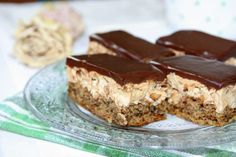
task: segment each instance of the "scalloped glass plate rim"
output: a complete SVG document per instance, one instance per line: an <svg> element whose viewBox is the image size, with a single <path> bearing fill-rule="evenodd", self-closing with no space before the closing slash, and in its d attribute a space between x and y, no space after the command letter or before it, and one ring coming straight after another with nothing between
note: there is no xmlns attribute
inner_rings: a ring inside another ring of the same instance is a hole
<svg viewBox="0 0 236 157"><path fill-rule="evenodd" d="M39 79L45 83L51 83L49 82L45 82L46 75L45 77L41 78L44 73L49 74L59 75L58 72L52 69L56 68L60 68L64 69L65 65L65 60L56 63L48 66L42 69L33 76L28 82L25 87L24 92L24 98L30 111L37 117L43 121L56 128L56 132L65 134L81 140L84 140L105 145L111 145L120 148L124 147L135 148L139 147L146 148L160 148L173 149L190 148L203 146L207 146L226 143L229 142L236 141L236 123L232 123L227 125L223 127L205 127L194 130L186 130L173 132L173 131L168 132L160 131L136 130L132 128L123 128L108 124L101 124L95 123L89 119L85 119L84 115L75 118L80 119L82 125L79 127L74 126L71 124L66 124L61 121L55 120L40 112L36 105L34 105L38 102L33 102L32 95L35 94L34 91L36 85L37 87ZM70 117L66 117L65 120L69 119L73 116L79 116L72 113L70 109L67 107L74 103L70 101L65 93L64 103L66 103L65 111ZM52 98L49 95L48 99ZM46 86L42 88L47 88Z"/></svg>

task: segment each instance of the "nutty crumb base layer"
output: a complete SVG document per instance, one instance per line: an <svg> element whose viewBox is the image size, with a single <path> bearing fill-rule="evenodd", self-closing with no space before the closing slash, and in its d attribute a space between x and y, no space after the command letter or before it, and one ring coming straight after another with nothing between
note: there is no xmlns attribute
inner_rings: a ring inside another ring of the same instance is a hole
<svg viewBox="0 0 236 157"><path fill-rule="evenodd" d="M158 121L166 119L165 114L161 111L157 109L157 107L150 104L130 104L130 105L126 107L122 106L117 106L112 100L108 101L104 101L104 99L100 98L94 99L92 95L89 92L87 88L83 88L78 82L76 83L69 83L69 87L68 91L69 95L75 102L91 112L92 113L101 118L109 122L110 123L112 123L123 126L142 126L148 124L152 122Z"/></svg>
<svg viewBox="0 0 236 157"><path fill-rule="evenodd" d="M223 113L218 113L217 114L216 109L214 104L204 104L202 100L201 99L197 99L190 97L185 97L177 104L168 104L168 103L165 105L159 106L158 110L166 111L167 113L175 115L179 117L193 122L200 125L222 126L223 126L231 122L236 119L236 109L226 107Z"/></svg>

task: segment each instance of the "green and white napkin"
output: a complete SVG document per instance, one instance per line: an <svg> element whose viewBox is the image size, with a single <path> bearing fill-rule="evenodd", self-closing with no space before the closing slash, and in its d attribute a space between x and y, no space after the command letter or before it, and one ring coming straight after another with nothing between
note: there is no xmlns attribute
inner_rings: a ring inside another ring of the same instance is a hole
<svg viewBox="0 0 236 157"><path fill-rule="evenodd" d="M236 141L226 144L209 147L199 148L180 150L168 150L140 149L142 148L134 149L122 148L118 149L112 147L89 142L76 139L62 133L58 133L59 131L38 119L28 110L25 102L23 98L22 93L21 93L0 102L0 129L22 135L52 142L60 144L82 150L102 155L109 156L116 156L121 157L126 156L131 157L146 156L167 157L190 156L218 157L236 157Z"/></svg>

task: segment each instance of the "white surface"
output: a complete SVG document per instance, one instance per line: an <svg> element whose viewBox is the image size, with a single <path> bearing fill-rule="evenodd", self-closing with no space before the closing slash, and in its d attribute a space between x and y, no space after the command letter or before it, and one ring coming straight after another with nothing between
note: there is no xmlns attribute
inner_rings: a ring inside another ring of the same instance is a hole
<svg viewBox="0 0 236 157"><path fill-rule="evenodd" d="M147 1L139 0L135 0L129 1L123 0L121 1L91 1L73 2L73 7L79 10L84 17L87 28L86 32L83 38L78 41L75 46L74 51L78 54L86 50L88 39L88 34L97 31L105 31L113 29L125 29L154 42L158 35L163 35L169 32L164 22L160 21L163 14L162 11L162 6L160 1L152 0ZM42 4L34 4L14 5L0 4L0 21L1 25L0 30L0 73L1 71L0 80L0 100L12 95L22 90L25 84L28 80L39 69L31 69L21 64L11 56L13 49L14 41L13 34L16 28L18 21L23 18L27 20L32 16L41 5ZM60 145L44 141L34 139L1 131L0 132L0 157L55 157L92 156L99 156L93 154L70 148Z"/></svg>
<svg viewBox="0 0 236 157"><path fill-rule="evenodd" d="M208 32L223 37L232 39L236 40L236 10L235 12L236 0L221 0L217 1L213 0L182 0L181 3L176 0L165 0L166 4L167 14L168 23L172 25L176 29L196 29Z"/></svg>

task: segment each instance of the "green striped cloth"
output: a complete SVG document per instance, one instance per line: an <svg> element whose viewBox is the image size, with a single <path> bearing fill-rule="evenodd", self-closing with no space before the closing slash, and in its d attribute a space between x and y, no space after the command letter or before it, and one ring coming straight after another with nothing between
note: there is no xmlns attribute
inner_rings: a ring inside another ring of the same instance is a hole
<svg viewBox="0 0 236 157"><path fill-rule="evenodd" d="M142 149L131 149L121 148L119 149L88 142L75 139L66 135L60 134L56 129L49 126L44 122L43 122L38 119L28 110L21 93L12 97L0 102L0 129L22 135L35 138L52 142L60 144L82 150L102 155L109 156L116 156L121 157L126 156L130 157L147 156L165 157L192 156L218 157L236 157L236 141L231 143L210 147L199 148L182 150L164 150Z"/></svg>

